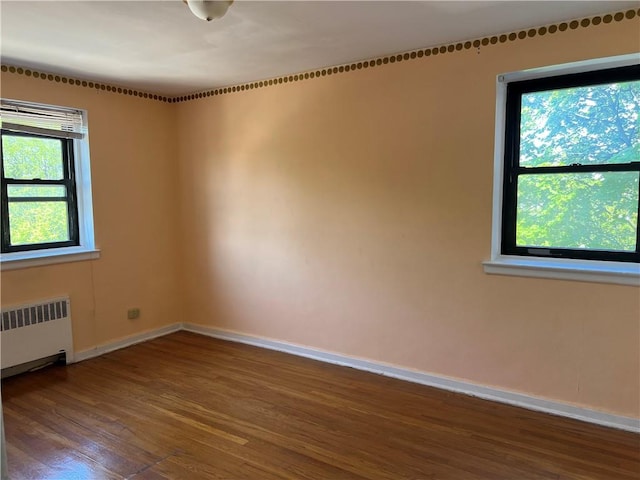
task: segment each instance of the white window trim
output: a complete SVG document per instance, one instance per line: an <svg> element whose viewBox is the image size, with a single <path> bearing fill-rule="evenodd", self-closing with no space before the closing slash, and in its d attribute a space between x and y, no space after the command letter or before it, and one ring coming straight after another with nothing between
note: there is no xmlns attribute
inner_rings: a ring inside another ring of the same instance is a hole
<svg viewBox="0 0 640 480"><path fill-rule="evenodd" d="M73 139L74 155L74 167L75 171L79 230L79 246L32 250L21 252L4 253L0 255L0 271L11 270L63 263L96 259L100 257L100 252L95 245L90 161L89 142L89 133L85 131L82 139ZM86 110L78 109L82 114L84 125L88 125L88 114ZM62 109L67 107L57 107Z"/></svg>
<svg viewBox="0 0 640 480"><path fill-rule="evenodd" d="M79 246L67 247L19 252L8 253L0 255L0 271L14 270L55 264L97 259L100 257L100 250L94 248L90 248Z"/></svg>
<svg viewBox="0 0 640 480"><path fill-rule="evenodd" d="M594 70L621 67L640 63L640 53L597 59L503 74L497 76L495 131L493 201L491 259L483 262L484 273L494 274L557 279L640 286L640 264L633 263L600 261L505 255L501 254L503 178L507 86L510 82L577 73Z"/></svg>

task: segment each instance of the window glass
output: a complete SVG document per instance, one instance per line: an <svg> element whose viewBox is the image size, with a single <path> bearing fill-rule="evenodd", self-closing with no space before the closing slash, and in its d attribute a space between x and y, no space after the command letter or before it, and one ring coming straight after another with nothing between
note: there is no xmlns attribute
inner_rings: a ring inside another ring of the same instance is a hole
<svg viewBox="0 0 640 480"><path fill-rule="evenodd" d="M70 241L67 203L63 201L53 202L10 202L8 206L11 241L12 245L22 245Z"/></svg>
<svg viewBox="0 0 640 480"><path fill-rule="evenodd" d="M526 93L522 95L520 138L520 165L524 167L555 166L579 164L623 163L640 158L640 131L638 127L640 94L640 81L631 81Z"/></svg>
<svg viewBox="0 0 640 480"><path fill-rule="evenodd" d="M516 246L528 246L625 251L636 251L636 234L638 226L638 172L594 172L590 173L571 173L524 175L518 176L517 229Z"/></svg>
<svg viewBox="0 0 640 480"><path fill-rule="evenodd" d="M51 248L78 245L77 206L75 200L72 143L70 139L51 138L29 133L14 134L2 131L2 155L3 177L2 191L3 211L2 221L3 231L2 240L3 252Z"/></svg>
<svg viewBox="0 0 640 480"><path fill-rule="evenodd" d="M5 134L2 137L2 144L4 173L6 178L21 179L43 179L58 180L64 177L62 146L62 141L58 139Z"/></svg>
<svg viewBox="0 0 640 480"><path fill-rule="evenodd" d="M66 186L48 185L8 185L7 188L9 198L20 198L27 197L25 198L38 197L52 197L57 198L66 197Z"/></svg>

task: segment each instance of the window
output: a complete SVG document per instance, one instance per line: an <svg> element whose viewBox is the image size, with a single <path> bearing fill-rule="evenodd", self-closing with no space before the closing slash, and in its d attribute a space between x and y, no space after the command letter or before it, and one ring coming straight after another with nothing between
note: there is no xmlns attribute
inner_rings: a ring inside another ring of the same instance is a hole
<svg viewBox="0 0 640 480"><path fill-rule="evenodd" d="M550 269L596 270L640 276L640 232L638 219L640 208L640 69L637 55L608 60L596 61L502 75L498 79L496 150L496 174L494 180L494 229L492 261L484 263L487 273L508 273L490 270L497 265L510 263Z"/></svg>
<svg viewBox="0 0 640 480"><path fill-rule="evenodd" d="M94 250L87 134L85 113L79 110L34 104L3 99L1 104L2 124L0 148L1 156L1 245L3 268L6 262L59 255L76 255Z"/></svg>
<svg viewBox="0 0 640 480"><path fill-rule="evenodd" d="M2 252L9 252L79 245L79 239L75 190L75 177L73 169L73 149L72 140L68 139L21 133L13 133L2 130Z"/></svg>

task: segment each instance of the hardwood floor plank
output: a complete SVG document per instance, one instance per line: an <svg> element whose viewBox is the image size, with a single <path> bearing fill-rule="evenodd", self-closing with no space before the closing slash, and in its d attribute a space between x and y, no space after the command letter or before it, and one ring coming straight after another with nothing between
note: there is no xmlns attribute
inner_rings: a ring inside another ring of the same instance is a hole
<svg viewBox="0 0 640 480"><path fill-rule="evenodd" d="M28 479L69 479L73 478L92 479L117 480L122 478L96 460L77 451L72 443L58 434L40 426L35 422L30 422L24 417L15 416L11 413L5 419L5 425L13 425L4 432L12 440L8 444L22 452L22 458L29 457L37 459L38 463L46 467L44 475L36 477L32 477L28 470L19 469L14 471L11 467L13 458L8 458L10 476L11 480ZM26 465L29 470L33 467L32 462L28 461ZM25 425L16 428L16 420Z"/></svg>
<svg viewBox="0 0 640 480"><path fill-rule="evenodd" d="M277 352L218 340L186 332L179 332L74 365L47 369L3 380L3 403L11 478L42 480L62 479L153 480L427 480L638 480L640 476L640 435L539 413Z"/></svg>

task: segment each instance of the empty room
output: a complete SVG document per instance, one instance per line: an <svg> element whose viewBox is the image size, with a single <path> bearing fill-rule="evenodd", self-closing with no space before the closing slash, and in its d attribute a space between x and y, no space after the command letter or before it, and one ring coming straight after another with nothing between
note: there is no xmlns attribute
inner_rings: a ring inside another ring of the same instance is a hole
<svg viewBox="0 0 640 480"><path fill-rule="evenodd" d="M1 394L2 480L347 480L637 480L640 476L640 7L637 1L4 1L0 2L1 104Z"/></svg>

